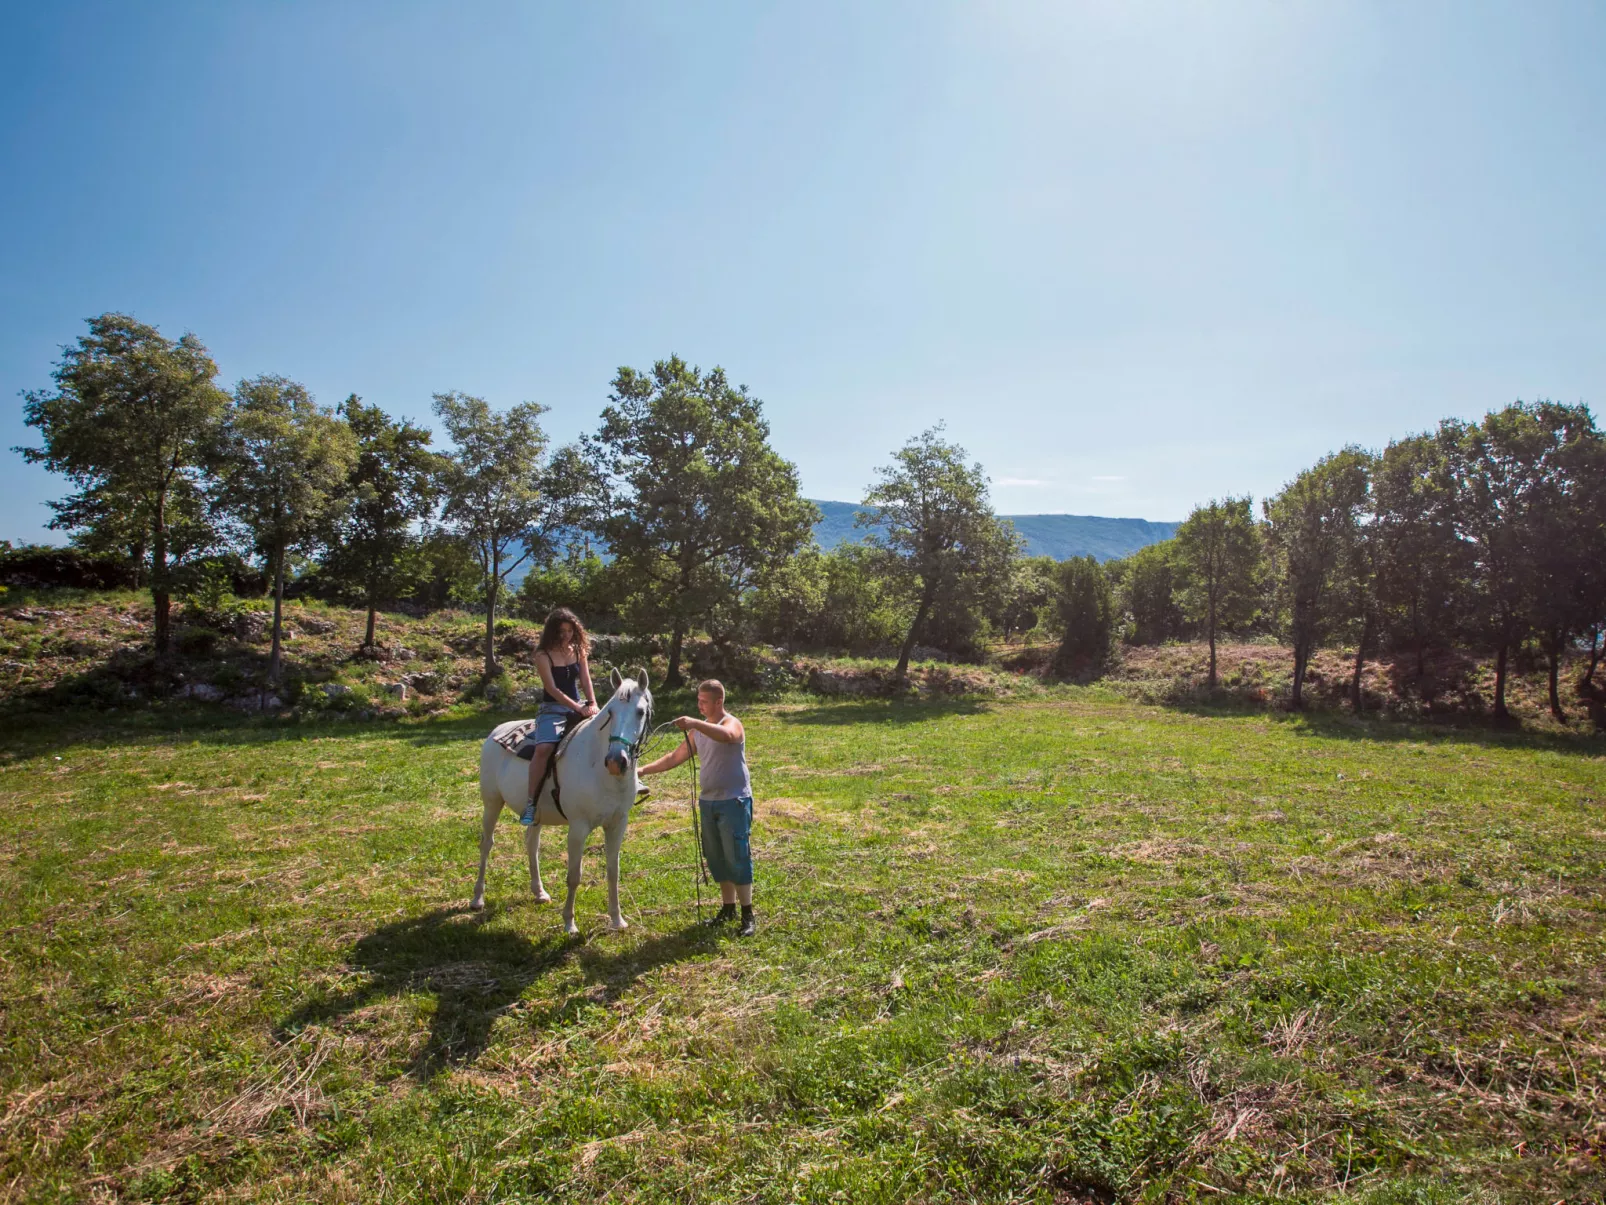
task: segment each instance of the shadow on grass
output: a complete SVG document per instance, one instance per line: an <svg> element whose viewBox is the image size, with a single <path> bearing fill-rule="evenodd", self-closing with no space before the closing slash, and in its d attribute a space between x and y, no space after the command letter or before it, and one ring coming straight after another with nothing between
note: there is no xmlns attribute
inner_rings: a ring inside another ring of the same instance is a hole
<svg viewBox="0 0 1606 1205"><path fill-rule="evenodd" d="M347 964L370 977L361 987L330 999L309 1001L283 1022L276 1034L282 1041L309 1025L335 1021L386 998L417 991L429 991L436 997L429 1038L408 1071L422 1081L447 1068L473 1061L488 1047L495 1020L517 1003L529 985L570 962L580 967L587 986L532 1018L537 1026L559 1022L586 1005L615 1001L643 975L660 966L712 952L718 937L696 924L613 953L557 933L539 940L490 924L502 911L494 907L477 912L458 907L439 909L382 926L355 942Z"/></svg>
<svg viewBox="0 0 1606 1205"><path fill-rule="evenodd" d="M1192 699L1159 702L1152 705L1201 718L1259 718L1292 730L1296 735L1367 742L1410 742L1471 744L1490 747L1532 750L1593 757L1606 754L1606 739L1581 727L1573 732L1541 731L1523 727L1516 721L1505 727L1486 719L1412 719L1378 715L1357 716L1352 713L1313 708L1297 711L1273 708L1227 695L1217 700Z"/></svg>
<svg viewBox="0 0 1606 1205"><path fill-rule="evenodd" d="M866 700L842 703L825 702L805 710L781 712L776 717L782 724L805 726L844 726L869 723L894 724L913 724L959 715L985 714L992 710L987 703L971 699L946 700Z"/></svg>

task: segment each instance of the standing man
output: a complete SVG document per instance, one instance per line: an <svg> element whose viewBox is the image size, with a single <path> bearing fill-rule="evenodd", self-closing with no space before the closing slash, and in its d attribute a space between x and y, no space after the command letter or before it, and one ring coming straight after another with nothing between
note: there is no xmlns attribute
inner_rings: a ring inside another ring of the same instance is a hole
<svg viewBox="0 0 1606 1205"><path fill-rule="evenodd" d="M700 810L703 854L713 877L720 885L723 906L710 924L723 925L735 919L738 901L741 907L740 937L754 935L756 924L752 901L753 874L750 843L753 803L750 777L745 758L745 734L741 721L725 710L725 690L721 682L710 678L699 685L696 702L703 719L683 715L674 720L675 727L688 734L688 742L640 769L643 776L664 772L685 762L694 750L699 760Z"/></svg>

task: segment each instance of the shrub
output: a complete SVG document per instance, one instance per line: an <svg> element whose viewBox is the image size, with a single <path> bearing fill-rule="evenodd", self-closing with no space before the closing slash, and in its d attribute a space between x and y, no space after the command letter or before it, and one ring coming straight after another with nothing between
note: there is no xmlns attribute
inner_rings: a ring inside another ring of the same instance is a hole
<svg viewBox="0 0 1606 1205"><path fill-rule="evenodd" d="M43 545L25 545L14 549L0 550L0 585L37 588L64 587L84 589L124 589L138 586L139 570L137 566L116 558L91 555L73 547L60 548Z"/></svg>
<svg viewBox="0 0 1606 1205"><path fill-rule="evenodd" d="M198 565L181 579L176 595L183 606L185 619L192 625L217 630L232 630L241 608L232 591L233 580L227 567L216 560Z"/></svg>
<svg viewBox="0 0 1606 1205"><path fill-rule="evenodd" d="M1102 568L1092 556L1067 559L1060 567L1057 605L1064 635L1053 665L1055 673L1063 677L1093 677L1103 669L1108 659L1113 625L1113 604L1108 581Z"/></svg>

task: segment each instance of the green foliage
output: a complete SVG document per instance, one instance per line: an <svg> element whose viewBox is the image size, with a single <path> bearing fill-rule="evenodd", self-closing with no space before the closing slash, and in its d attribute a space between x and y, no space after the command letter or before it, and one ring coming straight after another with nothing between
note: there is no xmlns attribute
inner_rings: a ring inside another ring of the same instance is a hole
<svg viewBox="0 0 1606 1205"><path fill-rule="evenodd" d="M1054 670L1061 677L1094 677L1102 669L1109 655L1114 624L1114 605L1108 580L1097 560L1090 556L1069 559L1060 565L1057 604L1062 635L1061 643L1055 657Z"/></svg>
<svg viewBox="0 0 1606 1205"><path fill-rule="evenodd" d="M864 544L844 543L824 553L812 541L795 556L780 564L754 591L748 609L756 637L761 641L796 649L827 650L861 654L881 654L895 647L909 625L908 609L881 572L877 554Z"/></svg>
<svg viewBox="0 0 1606 1205"><path fill-rule="evenodd" d="M116 589L133 587L137 582L139 567L119 558L99 556L79 548L44 545L25 545L14 548L6 541L0 551L0 582L30 588Z"/></svg>
<svg viewBox="0 0 1606 1205"><path fill-rule="evenodd" d="M432 433L405 420L393 419L377 406L366 405L353 393L340 410L355 439L357 453L344 484L345 505L336 512L320 572L341 596L362 600L369 613L366 643L373 643L374 611L380 602L396 598L411 584L418 541L413 525L434 513L438 480L444 471L443 459L428 450Z"/></svg>
<svg viewBox="0 0 1606 1205"><path fill-rule="evenodd" d="M1182 608L1177 599L1178 585L1175 561L1177 550L1173 539L1147 546L1120 561L1106 562L1103 567L1114 591L1116 613L1123 618L1122 641L1134 645L1153 645L1184 637L1190 630Z"/></svg>
<svg viewBox="0 0 1606 1205"><path fill-rule="evenodd" d="M1032 631L1049 618L1057 591L1058 562L1048 556L1038 557L1016 557L999 587L982 593L982 615L996 632L1006 641L1015 635Z"/></svg>
<svg viewBox="0 0 1606 1205"><path fill-rule="evenodd" d="M561 606L573 609L593 632L618 629L620 610L630 586L627 575L617 563L604 562L600 556L581 546L573 546L562 559L552 561L528 573L520 586L513 609L520 618L542 623L553 608Z"/></svg>
<svg viewBox="0 0 1606 1205"><path fill-rule="evenodd" d="M281 614L287 557L294 551L310 552L318 546L328 529L330 516L343 501L343 486L357 456L356 442L349 426L317 403L302 385L279 376L265 375L239 382L221 432L214 496L218 506L270 565L275 600L269 675L276 683L282 670Z"/></svg>
<svg viewBox="0 0 1606 1205"><path fill-rule="evenodd" d="M67 349L53 374L57 391L25 393L24 421L42 432L43 447L18 449L26 460L63 475L78 489L53 504L52 528L70 531L90 553L113 554L150 567L157 651L164 654L169 643L170 566L209 546L215 538L206 517L203 472L227 398L214 384L217 369L205 347L190 333L175 342L125 314L107 313L89 321L89 332Z"/></svg>
<svg viewBox="0 0 1606 1205"><path fill-rule="evenodd" d="M182 577L176 595L184 607L183 615L185 622L197 627L218 630L231 629L241 607L233 592L233 580L227 564L219 560L210 560L198 564Z"/></svg>
<svg viewBox="0 0 1606 1205"><path fill-rule="evenodd" d="M1352 581L1345 572L1353 568L1355 547L1368 497L1370 455L1352 446L1324 458L1263 504L1273 565L1277 615L1295 653L1291 704L1301 706L1304 672L1314 649L1345 618L1344 601Z"/></svg>
<svg viewBox="0 0 1606 1205"><path fill-rule="evenodd" d="M1185 618L1202 629L1210 646L1207 686L1214 687L1217 682L1216 644L1219 630L1231 630L1252 620L1259 606L1258 575L1262 542L1253 517L1250 498L1228 498L1196 507L1175 533L1173 563L1177 581L1176 597Z"/></svg>
<svg viewBox="0 0 1606 1205"><path fill-rule="evenodd" d="M1417 435L1389 443L1372 468L1373 520L1365 535L1373 550L1380 617L1386 637L1396 646L1415 650L1420 678L1427 649L1451 644L1462 624L1469 568L1469 546L1460 538L1456 523L1456 487L1446 443L1430 435Z"/></svg>
<svg viewBox="0 0 1606 1205"><path fill-rule="evenodd" d="M1439 433L1455 484L1457 524L1470 553L1473 632L1498 653L1494 708L1497 718L1506 718L1505 685L1508 652L1531 631L1539 630L1554 660L1572 635L1588 626L1588 582L1598 574L1601 520L1597 506L1606 493L1599 484L1606 471L1597 430L1587 407L1542 402L1518 403L1489 414L1477 425L1446 422Z"/></svg>
<svg viewBox="0 0 1606 1205"><path fill-rule="evenodd" d="M567 448L547 460L548 439L538 420L547 408L536 403L521 403L501 412L493 411L483 399L453 392L436 394L434 407L454 445L442 469L442 527L468 547L478 561L486 619L484 643L484 674L488 681L499 673L493 630L507 575L528 559L539 562L550 555L560 535L578 520L578 492L582 483L577 460Z"/></svg>
<svg viewBox="0 0 1606 1205"><path fill-rule="evenodd" d="M941 424L912 439L894 454L894 463L877 470L880 481L866 492L858 523L868 529L867 543L880 552L885 574L914 601L913 615L900 648L897 675L905 675L912 648L931 616L935 619L933 640L947 647L967 647L979 625L979 606L983 597L1007 580L1022 543L1011 527L993 516L986 474L979 463L967 464L964 449L941 438Z"/></svg>
<svg viewBox="0 0 1606 1205"><path fill-rule="evenodd" d="M585 442L587 458L602 492L594 522L620 567L638 589L627 614L637 626L672 634L665 685L680 686L682 640L699 622L729 628L745 596L807 541L818 511L798 495L796 468L772 450L761 402L744 388L731 387L722 368L703 373L677 357L657 362L650 374L622 367L615 378L599 432Z"/></svg>

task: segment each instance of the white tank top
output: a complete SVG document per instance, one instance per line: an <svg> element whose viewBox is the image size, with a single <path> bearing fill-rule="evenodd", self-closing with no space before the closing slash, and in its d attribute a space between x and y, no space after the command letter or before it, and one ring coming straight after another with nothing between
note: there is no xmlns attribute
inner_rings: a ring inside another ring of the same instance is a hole
<svg viewBox="0 0 1606 1205"><path fill-rule="evenodd" d="M752 793L749 771L745 759L745 734L742 740L728 743L715 740L703 733L693 730L690 734L698 760L700 799L714 801L750 797Z"/></svg>

